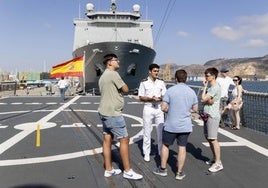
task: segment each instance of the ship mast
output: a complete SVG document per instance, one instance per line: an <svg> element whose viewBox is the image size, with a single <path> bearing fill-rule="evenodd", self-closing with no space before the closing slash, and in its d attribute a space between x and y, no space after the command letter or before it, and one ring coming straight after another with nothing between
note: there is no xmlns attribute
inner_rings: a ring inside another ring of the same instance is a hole
<svg viewBox="0 0 268 188"><path fill-rule="evenodd" d="M117 20L116 13L116 9L117 9L116 5L116 1L115 0L111 0L111 10L115 16L115 30L114 28L115 32L115 41L117 41L117 21L116 18Z"/></svg>
<svg viewBox="0 0 268 188"><path fill-rule="evenodd" d="M111 9L114 14L115 14L116 9L117 7L116 8L116 4L115 0L111 0Z"/></svg>

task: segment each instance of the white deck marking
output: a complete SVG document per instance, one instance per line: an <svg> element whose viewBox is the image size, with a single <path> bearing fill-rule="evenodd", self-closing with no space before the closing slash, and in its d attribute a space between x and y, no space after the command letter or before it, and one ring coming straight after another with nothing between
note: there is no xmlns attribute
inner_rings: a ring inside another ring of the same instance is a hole
<svg viewBox="0 0 268 188"><path fill-rule="evenodd" d="M89 155L94 155L102 152L102 147L101 147L93 149L76 152L75 152L57 155L42 157L31 158L21 159L1 160L0 161L0 166L6 166L21 165L30 164L43 163L71 159L88 156ZM137 134L130 138L130 140L129 144L133 144L133 143L138 141L142 139L143 132L142 128ZM125 114L123 114L123 116L134 119L135 120L141 123L142 123L142 119L136 116ZM97 113L99 111L93 110L79 110L82 111L93 112ZM112 149L116 149L116 147L112 145ZM117 143L116 145L117 147L121 144ZM22 131L22 133L24 132L26 131ZM52 111L51 115L53 113ZM22 126L23 128L25 127L23 126ZM26 137L28 135L27 133Z"/></svg>
<svg viewBox="0 0 268 188"><path fill-rule="evenodd" d="M84 105L85 104L93 104L90 102L83 102L79 103Z"/></svg>
<svg viewBox="0 0 268 188"><path fill-rule="evenodd" d="M251 142L241 137L231 133L232 132L229 132L220 128L219 131L222 134L238 142L242 143L246 146L254 150L259 153L264 155L268 157L268 149L265 148L253 143L254 142Z"/></svg>
<svg viewBox="0 0 268 188"><path fill-rule="evenodd" d="M38 123L34 122L30 123L26 123L18 125L17 125L13 128L17 129L22 130L22 131L7 140L0 145L0 154L4 153L7 150L17 143L30 134L36 130ZM43 123L41 129L45 129L50 128L56 126L56 124L55 123L47 122L45 123Z"/></svg>
<svg viewBox="0 0 268 188"><path fill-rule="evenodd" d="M84 157L90 155L92 155L103 152L101 147L93 149L81 151L57 155L42 157L31 158L23 159L1 160L0 161L0 166L6 166L19 165L28 164L41 163L57 161L77 158L80 157ZM241 146L246 146L251 148L258 152L267 156L268 156L268 150L253 143L247 140L237 136L227 131L220 129L219 128L219 132L224 135L232 139L238 141L236 142L231 142L229 143L225 142L220 144L225 145L234 146L232 145ZM25 125L20 125L16 126L16 128L24 130L20 133L25 135L21 135L19 141L34 131L35 131L35 128L32 128L39 123L42 125L46 123L49 124L48 120L52 118L69 106L74 99L67 103L63 105L63 106L52 112L37 122L36 121L32 127L26 126L30 129L29 130L25 128ZM130 144L132 144L142 139L143 135L143 130L141 129L137 134L130 138ZM135 120L139 122L139 124L132 124L135 125L142 125L142 118L136 116L125 114L123 114L123 116L134 119ZM74 110L77 111L89 112L93 112L97 113L97 111L95 110ZM119 146L119 142L115 145ZM115 149L114 145L112 148ZM2 145L1 143L0 147L0 149ZM52 126L52 124L49 125ZM45 128L45 126L42 127Z"/></svg>
<svg viewBox="0 0 268 188"><path fill-rule="evenodd" d="M219 142L220 146L229 146L227 147L232 146L245 146L245 144L244 143L236 142ZM208 147L209 147L209 143L207 142L203 142L202 144Z"/></svg>
<svg viewBox="0 0 268 188"><path fill-rule="evenodd" d="M61 128L71 128L82 127L86 127L83 123L74 123L71 125L61 125ZM90 127L92 126L88 124L87 127Z"/></svg>
<svg viewBox="0 0 268 188"><path fill-rule="evenodd" d="M53 111L49 114L38 121L33 123L27 123L15 126L16 130L17 129L23 130L21 132L15 135L9 139L4 142L0 144L0 154L1 154L20 141L27 136L32 133L36 130L37 125L41 125L40 126L41 129L45 128L49 127L48 128L52 127L52 124L47 122L59 113L66 108L71 104L78 99L79 99L79 96L77 96L57 109Z"/></svg>
<svg viewBox="0 0 268 188"><path fill-rule="evenodd" d="M50 156L42 157L31 158L23 159L4 160L2 160L0 162L0 166L7 166L31 164L44 163L64 160L71 159L88 156L89 155L93 155L97 153L101 153L102 152L102 148L100 147L101 148L96 148L93 150L87 150L76 152L64 154Z"/></svg>
<svg viewBox="0 0 268 188"><path fill-rule="evenodd" d="M219 142L220 146L245 146L250 148L259 153L268 157L268 149L265 148L253 143L253 142L248 141L248 140L236 135L221 128L219 128L218 132L231 139L236 141L237 142L232 142L227 144L227 142ZM208 147L210 147L209 146L208 142L203 142L204 145ZM203 126L203 125L204 124L200 125Z"/></svg>
<svg viewBox="0 0 268 188"><path fill-rule="evenodd" d="M33 103L23 103L26 105L42 105L44 103L35 102L31 102Z"/></svg>
<svg viewBox="0 0 268 188"><path fill-rule="evenodd" d="M59 104L56 102L49 102L47 103L44 104L50 105Z"/></svg>
<svg viewBox="0 0 268 188"><path fill-rule="evenodd" d="M14 145L27 136L33 132L34 131L29 131L29 130L27 131L22 131L9 139L4 142L0 145L0 154L4 153L7 150Z"/></svg>
<svg viewBox="0 0 268 188"><path fill-rule="evenodd" d="M2 114L6 115L4 114L11 114L22 113L26 113L31 111L29 110L27 111L16 111L4 112L0 112L0 116Z"/></svg>
<svg viewBox="0 0 268 188"><path fill-rule="evenodd" d="M9 127L6 125L0 125L0 129L3 129Z"/></svg>

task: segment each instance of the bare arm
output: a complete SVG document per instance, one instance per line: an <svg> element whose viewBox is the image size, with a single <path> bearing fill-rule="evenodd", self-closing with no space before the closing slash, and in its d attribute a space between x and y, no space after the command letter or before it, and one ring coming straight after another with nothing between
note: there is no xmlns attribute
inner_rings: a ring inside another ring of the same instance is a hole
<svg viewBox="0 0 268 188"><path fill-rule="evenodd" d="M241 105L242 100L242 96L243 88L240 84L237 88L237 92L238 96L237 97L239 105L240 103Z"/></svg>
<svg viewBox="0 0 268 188"><path fill-rule="evenodd" d="M169 107L168 103L164 102L162 102L161 105L161 110L166 113L168 112L168 105Z"/></svg>
<svg viewBox="0 0 268 188"><path fill-rule="evenodd" d="M203 83L204 88L203 86L203 89L201 97L201 101L204 105L204 103L208 103L208 102L211 98L211 96L207 95L206 92L207 87L208 83L209 82L205 81Z"/></svg>
<svg viewBox="0 0 268 188"><path fill-rule="evenodd" d="M204 88L203 86L202 96L201 94L201 100L202 104L207 104L211 105L214 104L214 100L212 96L211 98L211 96L206 94L206 90L208 85L208 83L209 82L205 81L203 83Z"/></svg>
<svg viewBox="0 0 268 188"><path fill-rule="evenodd" d="M239 85L237 89L238 89L238 98L241 99L242 95L242 93L243 89L241 85Z"/></svg>
<svg viewBox="0 0 268 188"><path fill-rule="evenodd" d="M121 92L126 93L130 92L129 91L129 89L127 85L124 85L120 88Z"/></svg>
<svg viewBox="0 0 268 188"><path fill-rule="evenodd" d="M140 101L147 102L152 102L154 100L152 98L144 96L139 96Z"/></svg>
<svg viewBox="0 0 268 188"><path fill-rule="evenodd" d="M156 96L151 97L143 96L139 96L139 99L144 102L158 102L162 101L162 97L154 97Z"/></svg>
<svg viewBox="0 0 268 188"><path fill-rule="evenodd" d="M245 90L241 85L242 89L242 93L247 93L249 91Z"/></svg>
<svg viewBox="0 0 268 188"><path fill-rule="evenodd" d="M203 104L209 104L210 105L214 104L214 102L213 98L209 95L208 95L203 92L202 94L201 101Z"/></svg>
<svg viewBox="0 0 268 188"><path fill-rule="evenodd" d="M196 104L192 106L192 112L194 113L198 113L198 104Z"/></svg>

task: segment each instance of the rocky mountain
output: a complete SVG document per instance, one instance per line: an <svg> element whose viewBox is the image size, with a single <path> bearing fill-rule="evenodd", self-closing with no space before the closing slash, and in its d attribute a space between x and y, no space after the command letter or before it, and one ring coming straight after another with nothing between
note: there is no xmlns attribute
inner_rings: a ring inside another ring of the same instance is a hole
<svg viewBox="0 0 268 188"><path fill-rule="evenodd" d="M245 79L252 80L256 75L258 79L265 79L265 78L268 74L268 55L262 57L244 58L230 58L232 59L221 58L213 60L211 60L207 62L203 65L195 65L197 64L185 66L173 64L169 64L161 65L161 67L163 79L167 78L168 72L169 72L171 76L171 80L175 78L174 77L175 70L182 68L186 70L189 76L195 76L202 77L204 74L205 69L211 67L215 67L219 70L224 67L228 69L229 71L229 76L239 75L240 76Z"/></svg>
<svg viewBox="0 0 268 188"><path fill-rule="evenodd" d="M247 78L251 79L255 74L259 78L264 79L267 74L268 76L268 55L265 56L261 57L248 58L244 58L224 59L225 58L220 59L212 60L205 63L204 66L208 67L209 66L214 66L220 68L224 67L230 70L230 75L239 75L243 77L243 78Z"/></svg>

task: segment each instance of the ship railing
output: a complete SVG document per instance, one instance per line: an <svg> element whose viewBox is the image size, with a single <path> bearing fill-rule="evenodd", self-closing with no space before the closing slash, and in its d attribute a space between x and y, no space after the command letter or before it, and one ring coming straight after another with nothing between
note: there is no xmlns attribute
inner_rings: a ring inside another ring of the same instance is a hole
<svg viewBox="0 0 268 188"><path fill-rule="evenodd" d="M0 82L0 92L2 93L6 92L10 92L10 91L14 93L15 96L16 94L16 90L18 89L18 85L17 82L13 81L8 81L10 82Z"/></svg>
<svg viewBox="0 0 268 188"><path fill-rule="evenodd" d="M268 102L268 93L250 92L245 92L247 93L243 93L242 100L243 98L243 105L240 111L241 123L241 125L245 127L258 132L263 133L267 135L268 133L268 106L267 108ZM198 97L199 105L199 109L201 110L203 109L203 105L201 103L202 86L196 86L190 85L190 86L196 93ZM231 89L229 92L229 97L231 93ZM230 118L230 113L229 116Z"/></svg>
<svg viewBox="0 0 268 188"><path fill-rule="evenodd" d="M267 135L268 135L268 107L267 109L268 101L268 93L250 92L245 92L247 93L243 93L243 105L240 111L241 119L241 125L252 130L263 133ZM5 92L12 92L15 97L17 89L21 89L19 88L24 86L23 85L19 83L15 82L0 82L0 98L4 93ZM198 97L199 105L199 110L202 111L203 107L203 106L200 101L201 101L202 88L203 87L199 86L190 85L190 86L196 93ZM97 88L93 88L91 89L86 91L86 94L93 95L100 95L99 89ZM229 96L231 93L231 91L229 91Z"/></svg>
<svg viewBox="0 0 268 188"><path fill-rule="evenodd" d="M86 95L90 95L93 96L98 95L96 96L100 95L100 93L99 88L89 88L91 89L87 89L85 92Z"/></svg>

